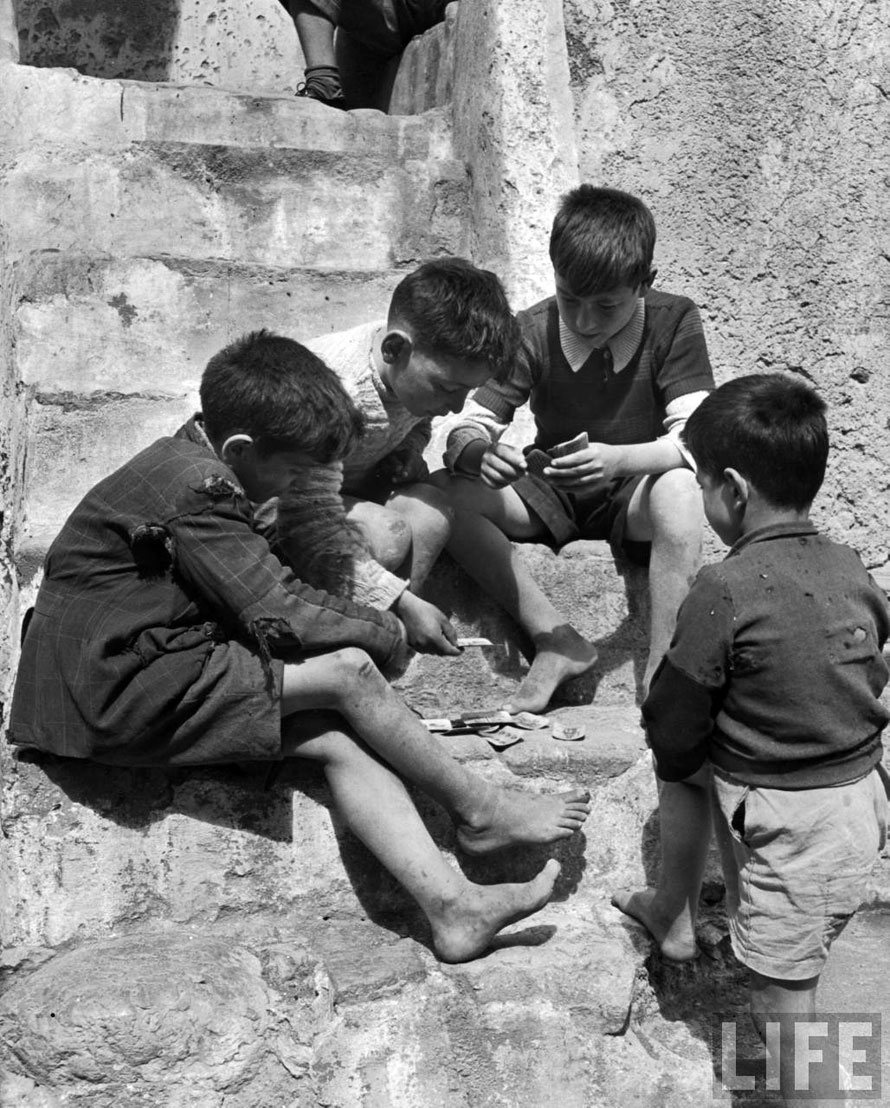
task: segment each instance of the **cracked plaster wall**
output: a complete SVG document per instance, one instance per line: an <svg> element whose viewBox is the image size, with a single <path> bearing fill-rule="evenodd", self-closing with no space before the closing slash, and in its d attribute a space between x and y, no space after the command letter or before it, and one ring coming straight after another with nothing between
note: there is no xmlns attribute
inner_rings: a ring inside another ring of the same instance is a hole
<svg viewBox="0 0 890 1108"><path fill-rule="evenodd" d="M566 0L565 10L582 179L640 193L651 205L659 227L658 286L692 296L701 306L718 381L750 372L782 369L805 375L829 402L833 455L815 517L837 538L858 547L871 567L888 562L890 417L890 377L887 370L890 258L886 216L890 153L886 138L890 121L890 5L884 0L782 0L692 0L679 6L665 0Z"/></svg>

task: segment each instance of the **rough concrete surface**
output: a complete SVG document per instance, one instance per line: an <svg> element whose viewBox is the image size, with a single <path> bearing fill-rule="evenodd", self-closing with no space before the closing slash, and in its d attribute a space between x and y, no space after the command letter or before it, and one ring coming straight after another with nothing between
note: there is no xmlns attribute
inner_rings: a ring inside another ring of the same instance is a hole
<svg viewBox="0 0 890 1108"><path fill-rule="evenodd" d="M95 0L89 3L72 3L65 0L14 0L21 64L40 67L71 67L91 76L231 87L246 92L294 91L302 76L303 60L293 24L282 5L264 0L244 0L237 4L218 3L213 0L165 0L147 5L135 0Z"/></svg>
<svg viewBox="0 0 890 1108"><path fill-rule="evenodd" d="M821 3L799 0L779 4L769 0L631 4L597 0L566 0L565 11L582 178L640 193L652 207L659 229L657 286L691 296L701 305L718 381L747 372L787 370L814 382L828 401L834 453L815 517L834 537L858 547L871 567L889 562L890 500L887 458L890 453L887 282L890 266L886 244L886 183L890 166L887 58L890 47L890 9L886 2Z"/></svg>

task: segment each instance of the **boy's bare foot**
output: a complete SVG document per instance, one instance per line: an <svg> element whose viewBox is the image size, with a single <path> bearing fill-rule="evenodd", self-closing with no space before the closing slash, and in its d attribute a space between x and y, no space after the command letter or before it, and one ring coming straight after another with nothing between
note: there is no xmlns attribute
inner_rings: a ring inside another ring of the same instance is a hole
<svg viewBox="0 0 890 1108"><path fill-rule="evenodd" d="M557 687L564 682L588 671L597 661L597 648L567 624L558 626L553 631L535 636L533 642L536 653L529 671L506 709L513 714L522 711L538 712L545 709Z"/></svg>
<svg viewBox="0 0 890 1108"><path fill-rule="evenodd" d="M538 911L550 899L560 868L559 862L551 858L536 877L528 882L519 884L479 885L467 882L464 891L450 903L442 902L430 916L434 947L441 961L455 963L468 961L484 952L501 929Z"/></svg>
<svg viewBox="0 0 890 1108"><path fill-rule="evenodd" d="M590 793L586 790L576 790L560 794L542 795L531 794L512 789L492 788L484 807L472 818L465 817L456 832L459 845L467 854L478 855L521 844L544 844L570 837L582 826L590 811Z"/></svg>
<svg viewBox="0 0 890 1108"><path fill-rule="evenodd" d="M671 918L660 911L656 901L657 889L647 888L639 891L622 890L611 898L612 905L642 924L656 941L663 956L672 961L683 962L695 959L699 955L693 927L687 917Z"/></svg>

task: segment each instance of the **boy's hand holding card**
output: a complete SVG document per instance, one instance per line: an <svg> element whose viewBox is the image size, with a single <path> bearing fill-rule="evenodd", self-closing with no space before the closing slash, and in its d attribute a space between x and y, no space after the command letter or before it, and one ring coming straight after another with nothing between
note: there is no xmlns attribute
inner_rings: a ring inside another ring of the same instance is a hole
<svg viewBox="0 0 890 1108"><path fill-rule="evenodd" d="M616 465L620 456L620 449L603 443L589 443L586 433L582 433L569 441L552 447L553 467L546 477L552 484L566 491L579 493L590 492L617 476Z"/></svg>
<svg viewBox="0 0 890 1108"><path fill-rule="evenodd" d="M525 459L528 473L549 481L554 478L554 473L544 473L545 468L552 467L555 458L569 456L588 446L588 437L586 432L582 432L571 440L550 447L549 452L535 447L529 450L525 455Z"/></svg>
<svg viewBox="0 0 890 1108"><path fill-rule="evenodd" d="M587 432L581 432L569 441L554 445L550 449L550 453L553 458L557 458L566 457L576 453L588 447L589 443Z"/></svg>

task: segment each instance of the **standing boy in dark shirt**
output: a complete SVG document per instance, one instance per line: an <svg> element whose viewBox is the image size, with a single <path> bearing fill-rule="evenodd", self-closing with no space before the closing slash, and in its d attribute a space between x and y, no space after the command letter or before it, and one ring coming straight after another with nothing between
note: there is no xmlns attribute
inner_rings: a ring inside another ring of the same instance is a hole
<svg viewBox="0 0 890 1108"><path fill-rule="evenodd" d="M710 832L708 789L712 791L727 890L726 903L734 952L750 970L751 1013L762 1038L769 1019L781 1024L780 1081L786 1103L794 1099L794 1013L803 1019L816 1013L816 989L832 943L860 905L867 878L886 836L887 801L879 767L888 712L879 699L889 674L881 650L890 630L888 602L853 550L819 535L808 514L824 475L829 444L822 400L802 382L782 375L752 375L725 384L706 399L688 421L683 437L697 467L707 520L731 550L723 562L702 568L681 608L672 645L654 679L643 711L660 781L662 864L657 888L618 894L612 903L647 926L666 956L684 960L695 955L694 923ZM837 1058L825 1047L825 1066L811 1068L811 1104L822 1105L837 1082Z"/></svg>
<svg viewBox="0 0 890 1108"><path fill-rule="evenodd" d="M452 813L461 849L478 854L521 843L546 843L572 835L587 817L589 794L580 790L548 797L497 788L452 759L394 692L378 668L400 663L406 632L397 617L309 588L279 561L254 527L253 505L280 494L303 468L341 459L361 431L361 419L333 372L307 349L285 338L258 331L222 350L207 366L201 382L202 412L176 434L153 443L85 495L52 545L19 664L9 730L11 742L69 757L126 765L173 765L303 757L322 764L338 807L355 833L416 899L430 922L435 950L444 961L463 961L478 955L502 927L537 910L549 899L560 865L551 859L534 880L521 884L475 885L445 860L418 814L402 780L414 782Z"/></svg>
<svg viewBox="0 0 890 1108"><path fill-rule="evenodd" d="M554 221L550 245L557 294L517 315L528 352L503 379L479 388L449 438L445 461L454 476L438 475L435 481L447 489L456 512L448 551L523 627L536 649L530 670L511 701L510 710L543 710L559 684L593 667L597 652L553 605L516 556L511 540L548 541L558 548L577 538L607 539L617 555L648 567L651 605L649 652L644 689L671 640L677 609L699 564L702 526L700 497L679 436L685 419L714 384L698 309L688 298L652 290L655 220L642 200L618 190L583 185L564 196ZM523 451L499 440L517 409L528 401L537 424L534 446L557 456L543 470L533 471ZM572 442L582 432L586 442Z"/></svg>

